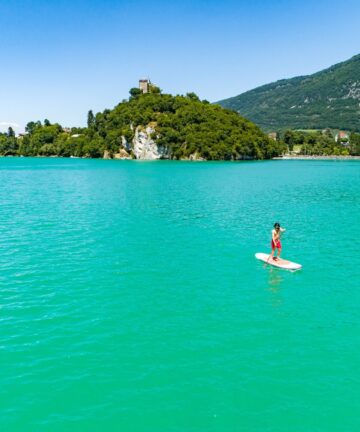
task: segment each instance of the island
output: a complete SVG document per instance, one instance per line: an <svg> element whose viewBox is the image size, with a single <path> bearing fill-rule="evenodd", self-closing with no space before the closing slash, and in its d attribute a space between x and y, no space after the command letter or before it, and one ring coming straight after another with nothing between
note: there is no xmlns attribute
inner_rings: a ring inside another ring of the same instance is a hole
<svg viewBox="0 0 360 432"><path fill-rule="evenodd" d="M258 126L233 111L201 99L194 93L178 95L163 94L159 88L146 80L140 80L139 86L131 89L129 98L121 102L111 110L107 109L102 112L95 114L90 110L87 117L87 128L66 128L57 123L53 124L48 120L27 123L25 134L16 135L10 127L7 133L0 134L0 154L4 156L47 156L154 160L155 159L188 160L236 160L269 159L284 154L285 148L283 143L271 139Z"/></svg>

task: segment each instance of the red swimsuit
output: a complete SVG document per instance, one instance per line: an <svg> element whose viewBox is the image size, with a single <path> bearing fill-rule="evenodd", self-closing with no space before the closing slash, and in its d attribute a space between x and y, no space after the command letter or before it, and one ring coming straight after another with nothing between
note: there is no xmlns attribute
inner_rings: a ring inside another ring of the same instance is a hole
<svg viewBox="0 0 360 432"><path fill-rule="evenodd" d="M282 247L280 240L277 240L275 243L274 240L273 241L272 239L271 244L272 249L281 249Z"/></svg>

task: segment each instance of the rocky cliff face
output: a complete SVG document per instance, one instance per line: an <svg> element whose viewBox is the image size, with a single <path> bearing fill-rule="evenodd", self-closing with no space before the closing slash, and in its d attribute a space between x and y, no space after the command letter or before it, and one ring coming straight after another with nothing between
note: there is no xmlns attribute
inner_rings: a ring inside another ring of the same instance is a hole
<svg viewBox="0 0 360 432"><path fill-rule="evenodd" d="M145 130L142 129L138 126L135 130L135 135L132 142L132 151L136 159L145 160L168 159L169 155L167 149L158 145L157 144L152 137L152 135L155 131L152 127L148 126Z"/></svg>
<svg viewBox="0 0 360 432"><path fill-rule="evenodd" d="M136 132L130 144L123 135L121 138L122 141L118 153L112 154L107 150L104 151L103 159L130 159L147 160L170 159L170 152L164 146L159 146L153 138L155 131L154 127L148 126L144 129L141 125L131 129ZM198 152L195 152L188 157L182 158L182 160L195 161L206 161Z"/></svg>
<svg viewBox="0 0 360 432"><path fill-rule="evenodd" d="M122 141L118 153L112 154L105 149L103 157L105 159L131 159L133 158L141 160L146 160L169 159L169 153L166 148L158 145L152 136L156 130L149 126L144 129L139 126L135 128L135 134L132 142L128 142L124 136L120 137Z"/></svg>
<svg viewBox="0 0 360 432"><path fill-rule="evenodd" d="M120 148L118 152L119 153L112 154L107 150L105 150L103 155L103 159L123 159L121 160L128 159L132 159L131 155L124 149L126 148Z"/></svg>

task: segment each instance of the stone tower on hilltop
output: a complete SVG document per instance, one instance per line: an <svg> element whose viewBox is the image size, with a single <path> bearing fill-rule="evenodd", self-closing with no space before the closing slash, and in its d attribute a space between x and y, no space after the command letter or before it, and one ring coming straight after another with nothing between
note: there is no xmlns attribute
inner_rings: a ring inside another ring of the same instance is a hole
<svg viewBox="0 0 360 432"><path fill-rule="evenodd" d="M139 82L139 88L142 92L143 93L149 93L150 91L150 87L151 83L150 79L140 79Z"/></svg>

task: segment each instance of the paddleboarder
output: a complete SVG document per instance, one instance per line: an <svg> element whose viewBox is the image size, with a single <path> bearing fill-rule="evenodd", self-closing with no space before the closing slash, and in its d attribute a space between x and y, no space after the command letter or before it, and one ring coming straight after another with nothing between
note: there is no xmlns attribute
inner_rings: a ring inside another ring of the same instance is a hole
<svg viewBox="0 0 360 432"><path fill-rule="evenodd" d="M274 259L272 260L276 260L280 259L281 252L282 248L281 239L281 235L285 230L285 228L281 228L280 223L276 222L274 225L274 229L273 229L271 234L272 238L271 243L271 249L272 249L271 253L269 257L269 260ZM276 249L277 251L277 256L274 256Z"/></svg>

